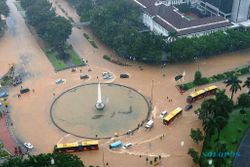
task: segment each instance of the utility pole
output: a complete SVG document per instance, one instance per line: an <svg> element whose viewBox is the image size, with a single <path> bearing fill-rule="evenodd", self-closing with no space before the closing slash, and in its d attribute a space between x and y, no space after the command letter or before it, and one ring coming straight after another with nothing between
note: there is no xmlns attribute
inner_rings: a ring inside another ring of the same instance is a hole
<svg viewBox="0 0 250 167"><path fill-rule="evenodd" d="M107 166L105 165L104 154L103 143L102 145L102 159L103 167Z"/></svg>
<svg viewBox="0 0 250 167"><path fill-rule="evenodd" d="M154 84L154 80L152 80L151 91L151 97L150 101L151 99L151 105L153 102L153 94Z"/></svg>

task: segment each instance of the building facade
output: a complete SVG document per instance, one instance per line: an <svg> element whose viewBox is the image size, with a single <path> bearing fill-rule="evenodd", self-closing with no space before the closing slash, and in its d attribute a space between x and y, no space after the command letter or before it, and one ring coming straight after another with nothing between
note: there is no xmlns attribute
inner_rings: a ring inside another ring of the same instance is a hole
<svg viewBox="0 0 250 167"><path fill-rule="evenodd" d="M200 18L194 19L194 20L187 17L183 14L175 7L165 2L160 1L144 0L135 0L135 2L141 6L144 10L143 17L143 23L152 31L158 34L165 36L169 36L170 32L174 32L178 37L190 37L206 35L215 31L228 29L232 25L229 20L224 18L220 16L215 15L210 17ZM178 1L178 3L191 3L191 1ZM192 3L197 3L197 1L192 1ZM177 4L177 1L173 2Z"/></svg>

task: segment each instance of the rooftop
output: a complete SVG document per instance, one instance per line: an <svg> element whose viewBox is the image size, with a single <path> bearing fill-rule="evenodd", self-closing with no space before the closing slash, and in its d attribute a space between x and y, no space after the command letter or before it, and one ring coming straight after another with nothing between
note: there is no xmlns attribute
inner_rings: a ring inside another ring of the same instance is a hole
<svg viewBox="0 0 250 167"><path fill-rule="evenodd" d="M153 20L163 27L168 31L176 31L178 36L179 35L184 35L196 32L205 31L228 26L233 25L228 20L220 16L214 16L202 18L195 19L193 20L188 18L177 9L176 7L172 6L167 6L163 4L158 5L156 6L155 4L156 0L151 1L149 0L135 0L136 3L143 7L145 12L152 17L153 17Z"/></svg>

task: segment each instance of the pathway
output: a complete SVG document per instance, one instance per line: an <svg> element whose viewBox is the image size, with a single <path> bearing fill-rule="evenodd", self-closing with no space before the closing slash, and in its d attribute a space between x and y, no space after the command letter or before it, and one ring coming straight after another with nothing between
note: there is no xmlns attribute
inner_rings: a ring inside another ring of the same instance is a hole
<svg viewBox="0 0 250 167"><path fill-rule="evenodd" d="M7 115L3 114L3 116L0 120L0 139L1 139L3 143L5 148L12 154L15 154L15 147L17 147L17 144L16 143L10 135L9 131L7 126L11 126Z"/></svg>

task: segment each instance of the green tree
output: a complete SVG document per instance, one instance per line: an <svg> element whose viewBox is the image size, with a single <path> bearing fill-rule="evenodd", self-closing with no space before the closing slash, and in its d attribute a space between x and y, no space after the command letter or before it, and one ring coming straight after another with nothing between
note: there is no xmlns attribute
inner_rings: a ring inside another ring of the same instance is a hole
<svg viewBox="0 0 250 167"><path fill-rule="evenodd" d="M193 162L196 164L200 163L199 162L199 158L200 160L199 155L198 151L194 150L196 149L190 148L189 148L188 153L192 158Z"/></svg>
<svg viewBox="0 0 250 167"><path fill-rule="evenodd" d="M2 14L6 16L8 16L9 12L9 8L6 3L6 0L0 0L0 14Z"/></svg>
<svg viewBox="0 0 250 167"><path fill-rule="evenodd" d="M202 78L202 73L200 71L196 71L194 77L194 83L197 84Z"/></svg>
<svg viewBox="0 0 250 167"><path fill-rule="evenodd" d="M231 100L233 99L233 95L239 90L241 90L241 86L239 85L243 82L237 78L239 77L232 75L234 76L231 76L228 80L226 84L226 87L230 86L231 96Z"/></svg>
<svg viewBox="0 0 250 167"><path fill-rule="evenodd" d="M219 141L221 131L227 124L227 119L221 116L219 116L215 118L215 126L217 130L217 141Z"/></svg>
<svg viewBox="0 0 250 167"><path fill-rule="evenodd" d="M46 154L32 155L27 156L29 157L20 156L10 157L7 161L0 165L0 167L25 167L32 166L43 167L47 166L47 167L51 166L52 167L52 161L54 161L53 167L84 167L84 165L80 159L80 158L75 155L67 154L52 154L48 153L50 154Z"/></svg>
<svg viewBox="0 0 250 167"><path fill-rule="evenodd" d="M172 42L176 40L177 38L177 32L173 31L171 31L168 33L167 40L171 42Z"/></svg>
<svg viewBox="0 0 250 167"><path fill-rule="evenodd" d="M242 108L249 107L250 107L250 95L245 93L241 94L238 98L238 105L242 107Z"/></svg>
<svg viewBox="0 0 250 167"><path fill-rule="evenodd" d="M191 137L196 144L197 144L202 141L203 141L204 137L201 130L198 128L195 130L192 128L190 134Z"/></svg>
<svg viewBox="0 0 250 167"><path fill-rule="evenodd" d="M244 82L243 87L247 87L248 89L248 94L250 94L250 77L247 77L247 80Z"/></svg>

